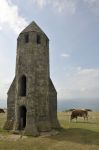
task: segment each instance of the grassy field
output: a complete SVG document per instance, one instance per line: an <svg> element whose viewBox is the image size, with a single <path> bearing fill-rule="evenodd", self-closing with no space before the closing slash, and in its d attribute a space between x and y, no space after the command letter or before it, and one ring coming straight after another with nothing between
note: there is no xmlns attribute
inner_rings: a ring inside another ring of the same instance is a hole
<svg viewBox="0 0 99 150"><path fill-rule="evenodd" d="M0 114L0 150L99 150L99 112L90 112L89 115L89 120L84 122L83 118L79 118L77 122L74 120L70 123L69 119L70 117L70 113L59 112L58 115L59 121L61 125L62 129L61 129L59 134L58 135L50 136L32 137L26 137L20 138L20 136L18 135L14 135L3 130L2 128L6 118L6 114Z"/></svg>

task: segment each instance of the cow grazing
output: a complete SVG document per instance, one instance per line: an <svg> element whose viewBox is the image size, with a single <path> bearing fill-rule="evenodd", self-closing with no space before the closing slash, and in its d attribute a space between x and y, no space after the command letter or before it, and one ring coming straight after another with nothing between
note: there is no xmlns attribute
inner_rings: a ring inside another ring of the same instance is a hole
<svg viewBox="0 0 99 150"><path fill-rule="evenodd" d="M4 110L0 108L0 113L5 113L5 111Z"/></svg>
<svg viewBox="0 0 99 150"><path fill-rule="evenodd" d="M88 111L84 109L76 109L72 111L70 120L74 119L75 117L77 122L77 117L83 117L85 121L85 119L86 117L88 121Z"/></svg>

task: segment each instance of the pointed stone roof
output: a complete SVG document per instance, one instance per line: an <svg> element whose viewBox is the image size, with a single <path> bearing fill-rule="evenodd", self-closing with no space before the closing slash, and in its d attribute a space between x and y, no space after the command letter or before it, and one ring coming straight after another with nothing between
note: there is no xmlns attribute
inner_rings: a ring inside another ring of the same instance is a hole
<svg viewBox="0 0 99 150"><path fill-rule="evenodd" d="M38 25L34 22L34 21L30 23L21 33L32 32L36 32L44 34L48 39L48 37L46 35Z"/></svg>

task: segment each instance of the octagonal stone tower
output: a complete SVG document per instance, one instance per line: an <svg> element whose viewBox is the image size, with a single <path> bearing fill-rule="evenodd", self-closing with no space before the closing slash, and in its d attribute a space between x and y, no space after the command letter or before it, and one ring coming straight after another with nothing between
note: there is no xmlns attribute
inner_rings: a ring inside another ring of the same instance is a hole
<svg viewBox="0 0 99 150"><path fill-rule="evenodd" d="M9 89L8 94L7 105L8 109L7 114L7 120L5 124L4 128L10 130L24 130L24 134L29 135L37 136L41 132L45 131L49 131L54 128L55 129L60 127L57 118L57 93L53 84L50 78L49 65L49 40L47 36L45 34L38 26L35 22L33 22L23 30L20 34L17 41L17 49L16 66L16 70L15 77Z"/></svg>

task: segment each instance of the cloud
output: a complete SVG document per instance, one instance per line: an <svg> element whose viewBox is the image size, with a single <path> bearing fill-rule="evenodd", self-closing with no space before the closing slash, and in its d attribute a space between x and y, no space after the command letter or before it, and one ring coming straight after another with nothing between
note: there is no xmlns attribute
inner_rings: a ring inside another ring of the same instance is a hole
<svg viewBox="0 0 99 150"><path fill-rule="evenodd" d="M71 69L70 70L68 78L64 75L63 79L63 83L62 81L59 83L58 84L59 89L58 90L58 95L59 99L76 98L80 98L78 97L84 98L99 97L99 69L86 69L88 68L82 69L81 67L77 67L74 69L75 68Z"/></svg>
<svg viewBox="0 0 99 150"><path fill-rule="evenodd" d="M41 9L48 5L50 5L53 9L58 11L60 13L64 11L66 11L68 13L74 14L76 9L76 1L78 0L73 1L75 0L33 0L33 4L34 3L38 6L40 7L38 8L42 8Z"/></svg>
<svg viewBox="0 0 99 150"><path fill-rule="evenodd" d="M10 72L10 68L7 68L7 62L9 65L9 63L8 59L3 57L4 58L4 62L2 62L2 58L1 57L3 56L0 56L1 60L0 58L0 67L1 65L0 70L0 100L5 100L7 97L7 92L9 88L13 78L12 72L14 71Z"/></svg>
<svg viewBox="0 0 99 150"><path fill-rule="evenodd" d="M74 14L76 9L76 1L70 0L66 0L60 1L62 0L58 0L54 1L51 1L51 3L56 10L57 8L58 12L62 13L60 12L66 11L68 13Z"/></svg>
<svg viewBox="0 0 99 150"><path fill-rule="evenodd" d="M3 82L5 81L1 82L0 81L1 86L0 84L0 99L5 100L7 97L7 93L11 83L7 81Z"/></svg>
<svg viewBox="0 0 99 150"><path fill-rule="evenodd" d="M65 54L61 54L61 57L68 58L70 57L70 54L63 53Z"/></svg>
<svg viewBox="0 0 99 150"><path fill-rule="evenodd" d="M87 5L89 9L93 11L94 13L99 14L99 0L84 0L84 1Z"/></svg>
<svg viewBox="0 0 99 150"><path fill-rule="evenodd" d="M35 4L41 9L42 9L49 5L55 12L60 12L58 13L66 12L68 14L75 14L76 11L79 10L79 6L81 5L85 6L86 4L86 8L93 12L96 12L94 13L99 14L99 0L81 0L83 1L77 0L30 0Z"/></svg>
<svg viewBox="0 0 99 150"><path fill-rule="evenodd" d="M32 1L36 4L41 8L44 8L42 7L46 6L47 3L46 0L34 0Z"/></svg>
<svg viewBox="0 0 99 150"><path fill-rule="evenodd" d="M0 0L0 5L1 3L0 8L0 30L4 28L5 26L5 25L9 27L14 30L15 33L19 33L27 24L27 22L24 18L19 15L18 8L16 5L12 4L13 3L9 0Z"/></svg>

